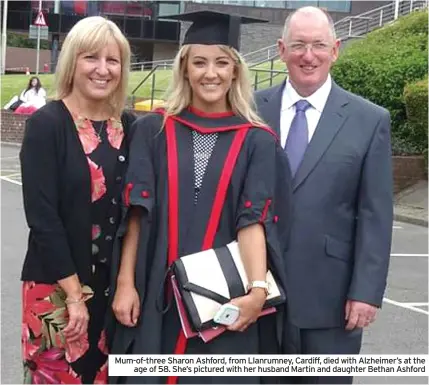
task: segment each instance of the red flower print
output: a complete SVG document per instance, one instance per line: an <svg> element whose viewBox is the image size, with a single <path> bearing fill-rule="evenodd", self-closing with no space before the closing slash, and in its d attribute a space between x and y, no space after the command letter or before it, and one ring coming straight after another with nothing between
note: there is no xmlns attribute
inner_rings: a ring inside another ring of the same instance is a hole
<svg viewBox="0 0 429 385"><path fill-rule="evenodd" d="M77 118L75 121L75 125L77 129L79 137L85 154L87 155L93 152L98 146L100 142L98 137L92 124L90 120L83 118Z"/></svg>
<svg viewBox="0 0 429 385"><path fill-rule="evenodd" d="M46 314L55 310L55 306L50 302L46 298L55 291L55 286L51 285L41 284L35 285L34 283L24 282L23 289L23 323L26 324L36 337L40 336L42 329L42 323L38 317L40 315Z"/></svg>
<svg viewBox="0 0 429 385"><path fill-rule="evenodd" d="M60 380L60 384L81 384L82 382L80 378L76 377L75 378L72 374L63 372L60 372L56 374L56 377Z"/></svg>
<svg viewBox="0 0 429 385"><path fill-rule="evenodd" d="M108 369L107 365L108 361L106 361L106 362L100 369L97 373L97 374L94 380L94 384L107 384L108 378Z"/></svg>
<svg viewBox="0 0 429 385"><path fill-rule="evenodd" d="M101 234L101 229L100 225L92 225L92 240L94 240L98 239Z"/></svg>
<svg viewBox="0 0 429 385"><path fill-rule="evenodd" d="M104 329L101 333L101 335L98 343L98 347L101 352L106 355L108 355L108 351L106 341L106 335Z"/></svg>
<svg viewBox="0 0 429 385"><path fill-rule="evenodd" d="M89 348L88 336L87 333L84 335L77 341L70 343L69 343L66 338L65 349L66 358L68 362L73 362L77 360L84 355Z"/></svg>
<svg viewBox="0 0 429 385"><path fill-rule="evenodd" d="M92 202L93 202L101 198L107 191L105 183L105 178L102 169L102 167L98 167L98 165L92 161L89 157L87 157L90 170L91 180L91 198Z"/></svg>
<svg viewBox="0 0 429 385"><path fill-rule="evenodd" d="M122 146L121 145L124 135L123 131L123 127L121 121L112 118L107 121L107 127L108 139L111 146L117 149L118 149Z"/></svg>
<svg viewBox="0 0 429 385"><path fill-rule="evenodd" d="M36 340L35 339L36 344L33 344L30 340L30 331L27 325L26 324L22 324L22 348L23 356L25 360L32 356L36 353L39 348L41 337Z"/></svg>
<svg viewBox="0 0 429 385"><path fill-rule="evenodd" d="M68 372L68 363L63 359L64 355L64 350L55 347L38 353L36 353L25 360L25 364L32 374L32 382L35 384L44 384L49 383L53 384L58 383L58 379L57 375L62 372Z"/></svg>

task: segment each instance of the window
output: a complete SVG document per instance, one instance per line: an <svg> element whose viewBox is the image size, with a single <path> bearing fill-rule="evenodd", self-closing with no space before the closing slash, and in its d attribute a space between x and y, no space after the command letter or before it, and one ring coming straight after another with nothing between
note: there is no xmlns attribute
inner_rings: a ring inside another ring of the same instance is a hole
<svg viewBox="0 0 429 385"><path fill-rule="evenodd" d="M279 8L296 9L305 6L316 6L327 9L327 11L340 12L350 12L351 6L351 1L341 0L337 1L331 0L305 0L283 1L274 1L252 0L192 0L198 3L220 4L233 5L237 5L266 8Z"/></svg>
<svg viewBox="0 0 429 385"><path fill-rule="evenodd" d="M351 8L351 1L344 1L339 0L341 1L319 1L319 7L328 9L326 10L332 12L350 12Z"/></svg>
<svg viewBox="0 0 429 385"><path fill-rule="evenodd" d="M159 17L167 15L172 15L181 13L180 12L180 4L178 3L172 3L164 2L160 2L159 5L159 10L158 15Z"/></svg>
<svg viewBox="0 0 429 385"><path fill-rule="evenodd" d="M286 8L286 1L263 1L255 0L254 2L256 7L271 8Z"/></svg>
<svg viewBox="0 0 429 385"><path fill-rule="evenodd" d="M296 0L298 1L287 1L286 3L286 7L289 9L295 9L306 6L318 6L318 1L302 0L303 1Z"/></svg>

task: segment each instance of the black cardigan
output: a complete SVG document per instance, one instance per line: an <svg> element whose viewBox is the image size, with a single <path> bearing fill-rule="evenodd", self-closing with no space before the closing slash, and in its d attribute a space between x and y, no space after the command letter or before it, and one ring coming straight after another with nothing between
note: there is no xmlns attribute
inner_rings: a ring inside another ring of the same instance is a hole
<svg viewBox="0 0 429 385"><path fill-rule="evenodd" d="M28 225L30 229L28 248L22 271L21 279L25 281L34 281L44 283L54 283L59 280L77 273L81 283L89 283L91 271L91 188L89 167L76 129L72 117L62 101L53 101L35 112L27 121L20 155L23 189L24 207ZM131 133L130 127L135 118L131 113L124 113L121 118L124 129L124 137L119 154L125 157L125 161L117 163L116 175L117 189L114 194L119 197L123 187L123 178L128 162L128 150ZM108 216L113 203L106 212Z"/></svg>

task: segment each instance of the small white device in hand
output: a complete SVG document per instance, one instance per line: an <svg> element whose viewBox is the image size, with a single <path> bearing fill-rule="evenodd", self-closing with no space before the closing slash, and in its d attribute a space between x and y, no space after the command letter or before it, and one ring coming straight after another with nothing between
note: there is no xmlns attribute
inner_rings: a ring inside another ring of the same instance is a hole
<svg viewBox="0 0 429 385"><path fill-rule="evenodd" d="M215 315L213 319L216 323L229 326L233 324L239 317L240 311L238 307L229 303L222 305L221 307Z"/></svg>

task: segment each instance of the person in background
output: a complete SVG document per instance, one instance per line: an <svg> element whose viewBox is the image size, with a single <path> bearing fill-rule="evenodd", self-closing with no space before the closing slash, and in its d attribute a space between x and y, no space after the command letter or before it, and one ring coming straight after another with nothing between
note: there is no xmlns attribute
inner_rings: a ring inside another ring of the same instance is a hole
<svg viewBox="0 0 429 385"><path fill-rule="evenodd" d="M390 116L387 110L341 88L331 79L330 68L338 57L340 41L336 39L334 25L329 15L320 9L313 7L304 7L293 12L286 20L282 37L278 42L280 58L285 62L288 70L288 77L281 85L256 93L259 114L281 135L281 143L287 153L293 177L293 208L289 246L285 254L288 331L289 349L284 353L303 354L356 354L360 352L363 329L373 322L381 305L386 284L390 254L393 213L392 173L390 135ZM292 378L293 382L312 383L352 383L352 377L327 377Z"/></svg>
<svg viewBox="0 0 429 385"><path fill-rule="evenodd" d="M38 77L31 77L28 83L27 88L22 91L19 97L15 95L4 107L4 109L9 109L17 113L26 114L30 114L32 113L46 104L46 92L43 87Z"/></svg>
<svg viewBox="0 0 429 385"><path fill-rule="evenodd" d="M37 77L32 77L29 81L27 88L22 92L20 96L20 100L29 105L33 105L37 108L43 107L46 103L46 92L42 86L40 79Z"/></svg>
<svg viewBox="0 0 429 385"><path fill-rule="evenodd" d="M107 357L106 338L103 328L108 304L110 267L113 241L120 216L120 202L123 176L127 166L128 141L131 135L130 126L134 120L133 116L123 112L125 103L130 61L129 43L114 23L101 17L88 17L75 24L64 41L56 71L56 99L34 113L27 121L20 155L25 215L30 231L27 251L21 275L23 302L22 343L24 383L68 384L73 383L107 383Z"/></svg>
<svg viewBox="0 0 429 385"><path fill-rule="evenodd" d="M259 317L268 292L266 277L268 266L283 285L284 270L282 256L285 224L288 220L290 183L286 159L275 135L261 120L253 109L252 93L247 66L238 49L240 23L261 22L254 19L208 11L177 15L176 19L193 22L173 65L173 76L164 110L146 115L135 122L135 133L131 145L124 202L127 206L123 231L117 233L123 244L122 250L115 259L116 285L112 307L119 324L112 345L112 354L259 354L266 349L276 353L277 337L274 333L278 314L263 316L269 327L260 329ZM179 257L211 248L220 248L237 239L250 284L241 295L230 302L240 309L240 317L223 334L206 343L198 337L186 339L182 330L175 302L163 297L163 289L168 267ZM207 377L195 375L180 378L180 383L260 383L260 377ZM109 378L113 383L177 383L177 377L147 377ZM226 198L219 199L223 190Z"/></svg>

